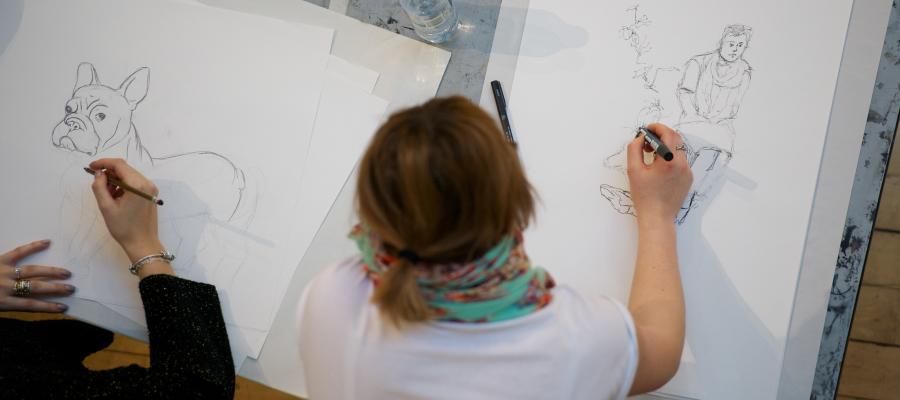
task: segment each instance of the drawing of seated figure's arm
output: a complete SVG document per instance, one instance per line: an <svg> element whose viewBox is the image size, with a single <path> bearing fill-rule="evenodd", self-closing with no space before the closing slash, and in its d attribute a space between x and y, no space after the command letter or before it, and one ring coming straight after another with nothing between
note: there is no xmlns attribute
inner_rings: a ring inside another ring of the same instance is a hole
<svg viewBox="0 0 900 400"><path fill-rule="evenodd" d="M740 108L744 97L746 93L749 88L751 80L751 70L748 65L748 70L743 74L743 78L739 86L737 94L735 97L734 101L731 105L730 114L728 119L733 119L737 117Z"/></svg>
<svg viewBox="0 0 900 400"><path fill-rule="evenodd" d="M679 119L679 123L701 120L701 112L697 100L697 89L701 72L699 62L695 57L686 63L681 81L680 81L676 90L676 95L682 111Z"/></svg>

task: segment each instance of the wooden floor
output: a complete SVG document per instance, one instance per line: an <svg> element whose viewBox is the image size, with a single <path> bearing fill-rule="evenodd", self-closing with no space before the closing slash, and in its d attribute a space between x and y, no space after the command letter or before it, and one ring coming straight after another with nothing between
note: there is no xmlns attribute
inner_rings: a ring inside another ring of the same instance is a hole
<svg viewBox="0 0 900 400"><path fill-rule="evenodd" d="M894 148L876 220L876 227L870 247L850 334L850 340L846 353L838 388L839 400L871 399L875 400L900 399L900 148Z"/></svg>

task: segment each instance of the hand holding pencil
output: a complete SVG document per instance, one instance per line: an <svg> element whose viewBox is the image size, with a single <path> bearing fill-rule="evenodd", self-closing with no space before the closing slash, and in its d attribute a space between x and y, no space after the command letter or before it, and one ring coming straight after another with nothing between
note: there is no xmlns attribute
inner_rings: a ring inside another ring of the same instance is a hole
<svg viewBox="0 0 900 400"><path fill-rule="evenodd" d="M164 250L158 236L157 205L156 201L148 201L146 195L154 199L159 191L154 184L121 159L101 159L91 163L89 168L96 172L92 187L98 206L111 235L123 248L132 262L144 256ZM136 192L141 192L145 195L132 195Z"/></svg>

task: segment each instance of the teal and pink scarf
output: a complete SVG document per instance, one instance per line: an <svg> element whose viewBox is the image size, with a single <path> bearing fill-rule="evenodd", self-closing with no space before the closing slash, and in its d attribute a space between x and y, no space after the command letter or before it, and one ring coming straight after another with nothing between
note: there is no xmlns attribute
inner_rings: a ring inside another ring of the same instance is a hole
<svg viewBox="0 0 900 400"><path fill-rule="evenodd" d="M419 262L414 264L419 290L438 320L458 322L494 322L514 319L536 312L551 302L554 281L546 271L538 267L533 267L524 251L521 233L503 238L499 244L489 250L480 258L466 264L430 264ZM386 270L396 265L400 258L387 252L379 238L361 225L356 225L349 235L357 244L362 256L364 271L375 286L379 284Z"/></svg>

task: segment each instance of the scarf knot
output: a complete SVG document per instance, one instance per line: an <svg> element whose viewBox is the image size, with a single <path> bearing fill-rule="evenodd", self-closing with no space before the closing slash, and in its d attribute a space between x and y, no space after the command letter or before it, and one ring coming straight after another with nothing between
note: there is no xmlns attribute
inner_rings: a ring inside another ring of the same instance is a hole
<svg viewBox="0 0 900 400"><path fill-rule="evenodd" d="M555 284L552 278L544 269L532 266L524 250L521 232L505 237L496 245L479 258L469 263L429 264L414 262L411 258L418 260L418 256L412 257L408 254L393 255L388 253L379 238L362 225L356 225L349 235L355 242L362 256L364 271L375 286L379 285L386 271L397 266L401 258L411 261L419 291L438 320L460 322L494 322L518 318L535 312L549 304L552 299L551 290Z"/></svg>

